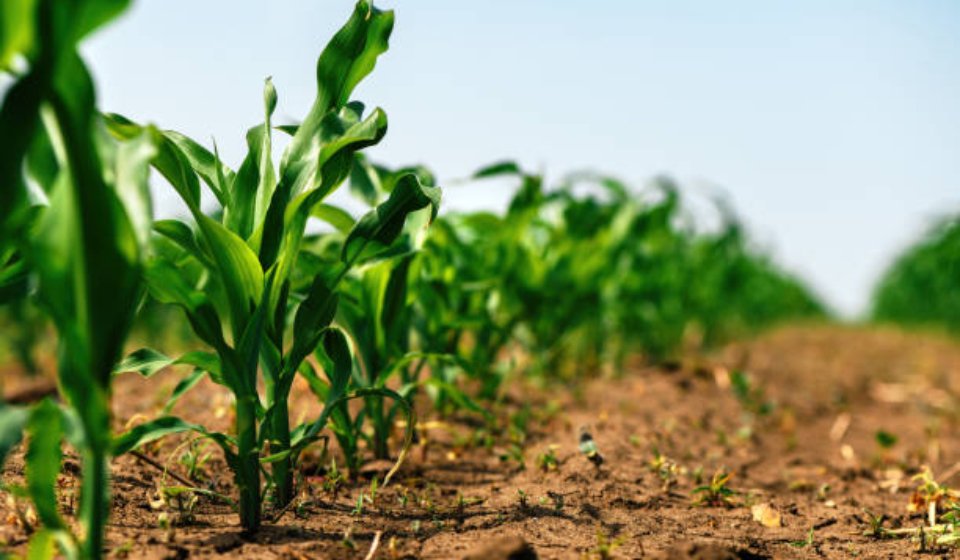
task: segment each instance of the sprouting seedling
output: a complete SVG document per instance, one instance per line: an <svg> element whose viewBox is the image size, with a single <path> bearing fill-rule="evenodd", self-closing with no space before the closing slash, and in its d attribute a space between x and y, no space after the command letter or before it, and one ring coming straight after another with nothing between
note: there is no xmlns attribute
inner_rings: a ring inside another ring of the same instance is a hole
<svg viewBox="0 0 960 560"><path fill-rule="evenodd" d="M544 472L552 471L557 469L559 465L559 461L556 455L556 450L560 447L555 444L551 444L541 453L536 458L537 467Z"/></svg>
<svg viewBox="0 0 960 560"><path fill-rule="evenodd" d="M743 372L738 370L731 373L730 378L730 385L734 395L746 411L759 416L764 416L769 414L773 410L774 405L766 399L763 389L759 385L754 384L750 376Z"/></svg>
<svg viewBox="0 0 960 560"><path fill-rule="evenodd" d="M206 466L212 456L211 452L206 449L210 446L208 441L199 441L194 437L188 444L186 448L179 456L178 461L186 470L186 475L189 480L199 480L205 477Z"/></svg>
<svg viewBox="0 0 960 560"><path fill-rule="evenodd" d="M555 511L559 512L563 510L565 502L564 495L560 493L548 490L547 495L553 502Z"/></svg>
<svg viewBox="0 0 960 560"><path fill-rule="evenodd" d="M373 477L367 497L368 502L373 506L376 502L378 491L378 487L379 483L377 477Z"/></svg>
<svg viewBox="0 0 960 560"><path fill-rule="evenodd" d="M864 532L864 536L869 536L877 538L882 538L885 534L885 529L883 526L887 518L886 514L875 514L865 508L862 510L867 517L870 528Z"/></svg>
<svg viewBox="0 0 960 560"><path fill-rule="evenodd" d="M354 507L352 511L352 515L356 517L362 516L363 512L365 499L365 495L363 490L361 490L358 496Z"/></svg>
<svg viewBox="0 0 960 560"><path fill-rule="evenodd" d="M502 462L514 462L517 466L517 470L524 471L526 466L523 448L519 443L510 443L504 452L499 457Z"/></svg>
<svg viewBox="0 0 960 560"><path fill-rule="evenodd" d="M529 502L529 497L527 493L522 489L517 489L518 504L521 510L527 509Z"/></svg>
<svg viewBox="0 0 960 560"><path fill-rule="evenodd" d="M693 490L693 494L700 494L695 503L699 505L728 507L734 505L734 497L739 493L729 487L728 484L733 475L720 468L713 476L709 484L700 486Z"/></svg>
<svg viewBox="0 0 960 560"><path fill-rule="evenodd" d="M880 448L884 450L888 450L895 446L898 441L897 436L884 430L878 430L875 434L875 441Z"/></svg>
<svg viewBox="0 0 960 560"><path fill-rule="evenodd" d="M662 481L662 490L666 493L677 481L677 476L680 470L679 464L659 452L656 446L653 450L653 457L648 463L650 470L656 474Z"/></svg>
<svg viewBox="0 0 960 560"><path fill-rule="evenodd" d="M812 547L814 544L814 540L815 532L814 527L810 527L806 535L805 539L797 541L791 541L789 544L792 546L799 548L803 548Z"/></svg>
<svg viewBox="0 0 960 560"><path fill-rule="evenodd" d="M597 527L596 536L597 543L593 550L593 552L599 560L612 560L614 551L622 545L624 541L624 537L619 537L612 539L603 531L602 527Z"/></svg>
<svg viewBox="0 0 960 560"><path fill-rule="evenodd" d="M353 527L352 525L345 529L340 543L345 549L353 551L357 550L357 545L353 538Z"/></svg>
<svg viewBox="0 0 960 560"><path fill-rule="evenodd" d="M591 434L586 426L580 427L579 442L579 450L597 469L603 464L604 460L603 456L599 452L597 446Z"/></svg>
<svg viewBox="0 0 960 560"><path fill-rule="evenodd" d="M948 509L960 503L960 493L937 481L929 467L925 465L921 471L912 478L917 484L907 509L912 512L922 513L926 512L929 524L933 526L937 524L937 511Z"/></svg>

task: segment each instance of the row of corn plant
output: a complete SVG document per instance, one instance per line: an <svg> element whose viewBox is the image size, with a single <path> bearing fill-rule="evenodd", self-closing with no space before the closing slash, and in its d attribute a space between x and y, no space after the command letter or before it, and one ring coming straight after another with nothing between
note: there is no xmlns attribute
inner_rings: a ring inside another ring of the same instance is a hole
<svg viewBox="0 0 960 560"><path fill-rule="evenodd" d="M643 195L610 178L577 174L548 189L543 178L512 163L496 163L477 172L471 181L514 180L519 186L505 213L478 212L437 217L440 192L431 173L422 166L395 170L370 163L363 151L379 143L387 131L386 113L350 99L353 91L387 49L394 17L363 0L318 57L316 99L302 122L292 125L273 122L279 96L268 78L262 94L263 120L246 133L247 154L236 168L221 160L217 150L177 133L97 111L91 81L75 49L80 38L124 10L125 1L12 0L3 6L3 18L2 67L14 79L1 110L0 180L14 188L0 189L0 300L12 310L41 308L52 320L59 336L59 386L66 403L0 408L0 456L6 456L27 432L27 488L46 529L34 536L36 550L52 554L54 540L66 556L99 557L109 506L108 459L172 434L198 434L218 444L235 479L240 525L255 532L271 506L280 512L293 500L302 453L331 429L350 472L358 472L366 452L386 459L400 417L406 425L399 459L413 438L413 399L425 393L440 412L484 411L475 400L495 400L511 370L572 377L639 352L658 359L672 355L694 331L708 345L789 317L822 315L822 308L798 281L782 272L750 244L732 214L718 233L698 233L683 212L678 190L666 181ZM147 378L172 365L190 366L159 416L115 436L110 431L111 375L134 371ZM225 433L169 413L176 401L206 377L233 394L233 429ZM171 307L180 310L199 348L180 354L150 345L117 362L138 309L142 325L164 325ZM83 455L82 533L74 536L57 512L55 486L63 438ZM153 221L147 184L152 168L188 209L184 217ZM298 375L324 405L319 416L293 426L288 403ZM370 209L358 218L328 201L343 184ZM279 162L273 160L274 145L286 144Z"/></svg>
<svg viewBox="0 0 960 560"><path fill-rule="evenodd" d="M724 205L717 205L723 224L715 230L699 231L694 217L685 211L676 185L665 179L658 180L651 191L638 193L613 178L586 173L574 174L548 190L542 177L509 162L491 165L474 174L476 181L497 177L518 182L517 191L503 215L485 212L443 216L431 230L414 285L423 308L414 323L419 338L458 358L458 364L480 382L484 396L492 396L503 379L503 370L515 369L517 356L528 361L528 372L576 376L599 367L620 365L628 354L641 353L655 360L672 357L690 338L707 347L787 319L823 317L826 310L800 281L782 271L749 242L738 219Z"/></svg>

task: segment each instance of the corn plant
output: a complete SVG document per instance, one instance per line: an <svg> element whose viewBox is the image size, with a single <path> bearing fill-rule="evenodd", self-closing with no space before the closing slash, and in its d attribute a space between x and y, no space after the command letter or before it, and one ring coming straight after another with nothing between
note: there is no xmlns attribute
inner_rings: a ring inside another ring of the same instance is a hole
<svg viewBox="0 0 960 560"><path fill-rule="evenodd" d="M407 403L412 400L420 387L426 386L435 402L447 397L473 410L481 410L464 393L435 375L421 376L428 364L432 374L445 368L457 368L455 357L436 351L425 340L413 341L411 323L420 313L414 304L419 293L410 289L410 283L417 277L411 270L420 257L428 214L411 219L390 250L362 266L355 267L343 281L336 321L349 337L355 355L351 378L353 386L366 393L363 408L353 416L343 402L331 416L332 427L351 474L356 474L360 463L359 442L365 440L375 457L382 459L388 456L388 441L398 413L413 414ZM349 184L354 195L369 205L375 206L388 199L402 177L410 173L416 174L424 184L434 183L433 175L421 167L393 170L371 164L359 155L354 162ZM353 224L349 215L334 215L332 207L324 207L321 212L330 218L337 231L308 237L297 274L307 277L320 273L336 259ZM327 399L328 387L306 369L306 375L312 389L323 400ZM335 367L321 351L315 355L327 372ZM400 386L395 394L386 391L387 382L395 379ZM385 393L391 396L389 403L383 399ZM372 426L372 433L367 433L365 426Z"/></svg>
<svg viewBox="0 0 960 560"><path fill-rule="evenodd" d="M219 160L218 154L171 130L154 134L159 150L152 163L184 200L192 219L158 221L155 227L157 254L147 266L147 282L153 298L183 308L197 337L210 346L215 353L192 353L173 360L147 348L135 354L121 367L148 375L172 363L190 363L232 392L235 398L235 434L218 434L169 415L137 427L121 437L117 448L127 450L170 433L197 431L221 445L239 488L240 523L246 531L256 531L262 517L260 465L269 467L268 481L277 507L284 507L294 496L293 473L300 452L316 440L333 412L348 398L403 398L384 387L362 388L347 395L352 355L341 331L331 329L343 281L354 267L383 258L402 232L408 215L424 209L427 222L437 213L440 189L422 185L414 173L397 177L389 197L352 225L341 244L337 260L308 277L295 274L303 251L307 222L313 216L338 225L346 213L322 202L350 175L357 152L381 141L387 129L386 114L378 108L365 116L362 103L348 101L353 88L373 69L377 57L385 51L393 23L393 12L384 12L361 0L349 20L322 52L317 63L318 94L308 115L299 125L281 128L292 136L277 167L271 160L276 92L268 79L264 91L264 122L247 133L249 152L236 172ZM287 401L296 375L300 372L315 384L320 379L305 360L318 348L330 361L325 411L315 421L291 429ZM111 130L121 138L141 133L142 127L123 117L111 116ZM207 187L223 209L217 220L200 209L201 183ZM258 387L259 371L266 391L261 395Z"/></svg>
<svg viewBox="0 0 960 560"><path fill-rule="evenodd" d="M150 226L150 201L147 189L148 164L154 150L150 134L140 134L120 143L107 136L96 108L93 82L77 51L77 43L87 34L125 9L126 1L57 2L51 0L36 2L4 2L0 14L11 33L3 36L0 64L8 72L13 55L21 56L29 68L23 73L14 72L16 81L6 93L0 113L3 135L0 159L2 251L0 285L7 286L29 275L37 284L35 299L52 319L58 334L58 382L66 404L63 408L45 400L29 409L4 406L0 409L0 461L6 456L25 428L29 438L26 455L27 489L44 527L31 538L30 558L54 557L57 545L65 557L100 558L109 508L109 459L113 452L110 423L111 375L142 295L141 262ZM80 452L82 463L82 484L79 516L82 532L75 535L60 515L55 491L64 438Z"/></svg>

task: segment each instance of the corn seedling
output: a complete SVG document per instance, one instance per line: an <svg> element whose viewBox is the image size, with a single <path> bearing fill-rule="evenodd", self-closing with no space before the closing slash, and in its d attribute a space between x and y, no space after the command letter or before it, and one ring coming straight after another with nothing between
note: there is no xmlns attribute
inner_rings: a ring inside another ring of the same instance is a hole
<svg viewBox="0 0 960 560"><path fill-rule="evenodd" d="M428 221L436 213L440 190L422 185L414 173L398 176L388 198L355 223L344 212L322 202L348 177L357 152L380 141L386 130L386 114L378 108L365 117L362 104L348 100L353 89L386 49L393 22L393 12L383 12L360 0L348 22L321 53L317 64L318 94L308 115L298 126L282 128L292 135L278 167L271 162L272 116L277 104L277 93L268 79L264 89L264 122L248 132L249 153L237 172L228 167L212 152L174 131L153 132L158 151L151 164L166 178L189 209L192 221L164 220L154 227L157 251L145 274L153 298L183 308L196 335L215 352L194 352L173 360L147 348L133 355L120 368L149 375L173 363L190 364L234 394L235 426L233 435L218 433L167 415L137 427L120 437L119 448L124 451L176 432L195 431L221 446L239 489L240 524L248 532L258 529L262 517L260 466L267 466L268 483L277 509L285 506L294 498L294 470L302 449L318 440L333 413L350 398L394 398L408 412L407 446L412 433L412 412L404 399L385 387L362 387L350 393L353 358L345 333L331 325L337 311L342 281L354 267L383 258L401 234L408 215L429 207ZM306 279L297 274L308 219L313 217L348 227L336 261ZM287 401L297 374L305 376L313 389L324 395L325 409L316 420L291 429ZM111 132L121 138L141 134L142 127L120 116L110 117ZM200 210L201 184L207 188L223 209L216 220ZM329 383L321 380L306 357L317 351ZM257 389L260 370L265 391Z"/></svg>

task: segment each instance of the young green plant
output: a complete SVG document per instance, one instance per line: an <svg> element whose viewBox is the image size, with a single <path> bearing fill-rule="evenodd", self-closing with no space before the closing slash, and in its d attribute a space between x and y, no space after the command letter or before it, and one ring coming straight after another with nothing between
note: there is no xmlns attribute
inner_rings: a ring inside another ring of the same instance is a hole
<svg viewBox="0 0 960 560"><path fill-rule="evenodd" d="M321 53L317 65L318 94L309 113L299 126L282 128L292 136L276 171L272 159L272 115L278 100L269 79L264 90L265 121L247 134L249 153L237 172L222 163L217 154L170 130L155 135L160 150L152 162L182 198L193 220L164 220L155 225L156 255L147 268L147 280L153 298L183 308L196 335L213 349L214 353L194 352L174 360L147 349L131 357L124 369L150 374L172 363L187 363L231 390L235 398L235 429L232 435L216 433L169 415L137 427L121 437L120 449L126 450L171 433L195 431L213 439L222 447L239 487L240 522L246 531L257 531L262 517L260 465L268 466L268 482L278 508L294 499L294 467L303 448L317 440L333 411L346 399L376 394L394 396L387 388L348 394L350 350L341 331L330 328L337 309L341 283L352 268L390 251L409 214L425 209L433 217L439 204L439 189L422 185L412 173L399 177L388 198L354 224L344 239L338 261L308 279L294 277L309 218L315 215L330 220L323 202L349 175L356 152L379 142L386 132L386 114L378 108L365 117L363 105L348 99L356 84L372 70L378 56L385 51L393 23L393 12L384 12L361 0L350 18ZM336 366L326 372L330 382L323 413L312 422L291 429L287 401L297 374L316 376L306 358L320 346ZM201 181L223 208L218 220L207 215L200 208ZM111 117L111 132L121 137L139 133L141 127L119 116ZM260 370L265 390L261 396L257 383Z"/></svg>

